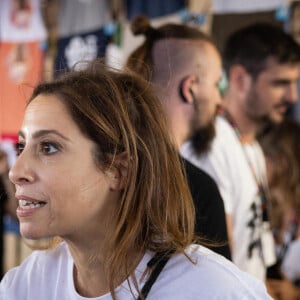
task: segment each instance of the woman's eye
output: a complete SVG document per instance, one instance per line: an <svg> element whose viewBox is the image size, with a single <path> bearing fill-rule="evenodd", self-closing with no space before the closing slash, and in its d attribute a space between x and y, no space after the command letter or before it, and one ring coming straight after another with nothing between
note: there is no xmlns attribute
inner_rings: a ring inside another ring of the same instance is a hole
<svg viewBox="0 0 300 300"><path fill-rule="evenodd" d="M50 155L55 153L58 152L59 148L56 144L49 142L45 142L41 143L41 151L43 154Z"/></svg>
<svg viewBox="0 0 300 300"><path fill-rule="evenodd" d="M25 147L25 144L20 142L18 142L15 144L15 148L17 156L19 156L23 151Z"/></svg>

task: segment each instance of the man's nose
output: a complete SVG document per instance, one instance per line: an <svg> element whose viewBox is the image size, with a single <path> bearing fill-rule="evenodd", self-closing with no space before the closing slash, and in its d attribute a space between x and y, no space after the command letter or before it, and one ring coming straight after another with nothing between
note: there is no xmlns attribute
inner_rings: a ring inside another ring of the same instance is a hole
<svg viewBox="0 0 300 300"><path fill-rule="evenodd" d="M291 83L288 87L287 85L285 97L288 102L292 104L296 103L298 100L298 96L299 96L297 83Z"/></svg>

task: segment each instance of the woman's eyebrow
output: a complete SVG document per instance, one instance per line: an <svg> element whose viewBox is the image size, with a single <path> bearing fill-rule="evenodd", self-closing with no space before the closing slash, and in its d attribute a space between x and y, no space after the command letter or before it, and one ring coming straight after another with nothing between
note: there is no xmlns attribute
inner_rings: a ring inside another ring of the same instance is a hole
<svg viewBox="0 0 300 300"><path fill-rule="evenodd" d="M46 135L53 134L58 136L64 139L69 141L69 138L68 138L56 130L51 130L53 129L48 130L48 129L46 130L40 130L34 133L32 136L35 139L42 137ZM24 138L25 138L25 133L24 135L23 131L19 131L18 136Z"/></svg>

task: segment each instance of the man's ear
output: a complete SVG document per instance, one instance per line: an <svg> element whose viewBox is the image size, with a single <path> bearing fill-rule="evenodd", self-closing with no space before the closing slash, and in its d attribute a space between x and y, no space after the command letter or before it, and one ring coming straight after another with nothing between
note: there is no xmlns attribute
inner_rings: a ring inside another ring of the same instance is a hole
<svg viewBox="0 0 300 300"><path fill-rule="evenodd" d="M127 182L129 170L128 156L127 153L123 152L121 153L116 155L113 162L113 165L110 171L109 170L109 174L111 185L111 189L114 190L121 190L125 188Z"/></svg>
<svg viewBox="0 0 300 300"><path fill-rule="evenodd" d="M244 66L240 65L235 65L230 69L229 74L230 86L233 86L236 92L240 94L247 94L251 86L252 82L252 78L250 74L247 71Z"/></svg>
<svg viewBox="0 0 300 300"><path fill-rule="evenodd" d="M195 96L194 95L192 88L193 85L196 80L196 77L193 75L188 75L181 80L179 86L179 95L182 102L189 104L193 104Z"/></svg>

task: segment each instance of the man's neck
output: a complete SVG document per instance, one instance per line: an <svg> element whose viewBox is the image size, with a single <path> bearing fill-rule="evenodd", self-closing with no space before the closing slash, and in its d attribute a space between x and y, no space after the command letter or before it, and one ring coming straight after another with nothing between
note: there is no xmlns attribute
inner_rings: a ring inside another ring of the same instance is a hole
<svg viewBox="0 0 300 300"><path fill-rule="evenodd" d="M244 114L237 106L231 105L227 105L226 104L225 109L229 114L232 118L235 124L240 135L239 137L241 142L244 143L248 143L250 144L254 142L256 137L256 134L258 130L258 126L254 121L250 119L246 116Z"/></svg>
<svg viewBox="0 0 300 300"><path fill-rule="evenodd" d="M171 130L171 134L173 139L173 142L175 146L178 151L179 152L182 146L186 140L187 139L183 139L181 134L179 133L181 132L176 132L176 130Z"/></svg>
<svg viewBox="0 0 300 300"><path fill-rule="evenodd" d="M184 143L189 139L188 131L185 118L182 117L182 115L177 113L177 112L173 110L167 112L167 119L170 132L176 147L179 151Z"/></svg>

